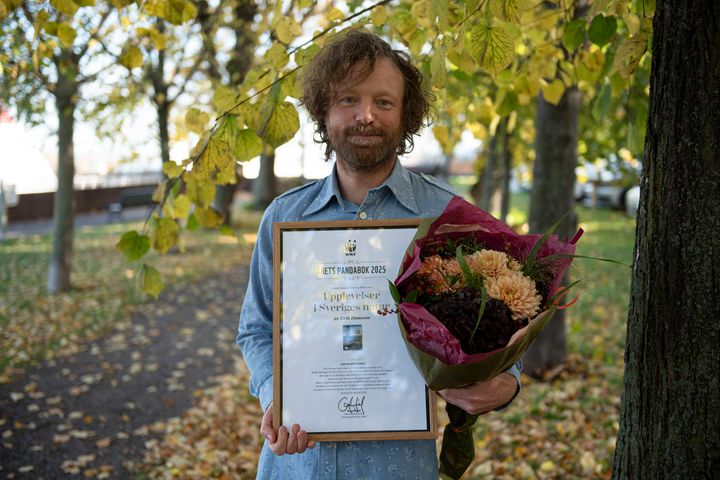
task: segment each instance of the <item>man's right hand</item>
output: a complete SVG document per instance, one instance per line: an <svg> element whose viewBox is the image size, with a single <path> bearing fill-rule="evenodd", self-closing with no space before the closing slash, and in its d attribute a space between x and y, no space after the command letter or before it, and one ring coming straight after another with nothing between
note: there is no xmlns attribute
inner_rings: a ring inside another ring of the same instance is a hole
<svg viewBox="0 0 720 480"><path fill-rule="evenodd" d="M316 441L308 441L306 431L302 430L298 424L294 424L289 432L285 426L281 426L278 432L275 432L272 425L273 416L272 401L263 415L261 426L261 433L266 439L272 452L279 456L286 454L304 453L307 448L315 448Z"/></svg>

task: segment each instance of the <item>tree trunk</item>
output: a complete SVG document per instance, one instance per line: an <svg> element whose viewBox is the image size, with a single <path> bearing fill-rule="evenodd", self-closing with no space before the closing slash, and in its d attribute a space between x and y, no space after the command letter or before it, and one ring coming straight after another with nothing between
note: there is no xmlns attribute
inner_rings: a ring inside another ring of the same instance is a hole
<svg viewBox="0 0 720 480"><path fill-rule="evenodd" d="M56 105L58 114L58 185L54 196L53 211L53 225L52 252L48 274L48 292L52 294L71 290L71 274L73 250L74 207L74 155L73 150L74 116L78 92L78 86L74 78L78 69L77 60L70 50L62 50L57 68L58 76L55 94Z"/></svg>
<svg viewBox="0 0 720 480"><path fill-rule="evenodd" d="M566 90L558 106L552 105L539 94L537 104L537 114L536 157L533 169L533 182L530 199L529 226L530 232L541 233L545 231L565 214L571 210L574 204L573 191L575 180L575 168L577 164L578 119L581 102L580 91L575 87L571 87ZM566 337L564 311L560 310L554 316L546 328L532 345L524 357L524 372L534 377L541 378L544 372L562 363L566 355ZM575 233L577 222L574 212L568 215L555 232L561 238L569 237Z"/></svg>
<svg viewBox="0 0 720 480"><path fill-rule="evenodd" d="M649 114L641 185L625 358L624 390L620 410L620 422L612 478L652 479L663 478L717 479L720 466L720 303L717 298L720 280L720 102L720 2L658 2L654 18Z"/></svg>
<svg viewBox="0 0 720 480"><path fill-rule="evenodd" d="M275 151L271 150L262 154L260 169L258 176L253 182L252 187L252 192L255 198L255 203L259 208L263 208L267 207L276 195L276 178L274 172L274 167Z"/></svg>
<svg viewBox="0 0 720 480"><path fill-rule="evenodd" d="M500 193L501 197L500 204L500 219L506 223L510 207L510 182L512 167L512 156L510 150L510 139L511 133L509 132L506 117L505 122L504 132L501 155L502 171L500 186Z"/></svg>
<svg viewBox="0 0 720 480"><path fill-rule="evenodd" d="M495 188L495 183L494 179L496 170L497 158L498 130L497 130L488 143L488 149L486 161L479 179L479 190L476 190L479 196L477 202L477 206L483 210L491 212L491 201Z"/></svg>
<svg viewBox="0 0 720 480"><path fill-rule="evenodd" d="M170 104L166 101L166 95L162 95L165 99L158 99L156 95L156 107L158 118L158 128L162 165L170 161L169 144L169 126L168 128Z"/></svg>

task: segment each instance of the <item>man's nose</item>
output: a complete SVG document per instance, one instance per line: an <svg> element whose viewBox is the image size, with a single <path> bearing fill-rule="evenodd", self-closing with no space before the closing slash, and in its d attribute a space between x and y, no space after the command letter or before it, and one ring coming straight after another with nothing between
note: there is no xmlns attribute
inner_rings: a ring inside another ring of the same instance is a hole
<svg viewBox="0 0 720 480"><path fill-rule="evenodd" d="M358 123L365 124L373 123L375 114L374 111L374 106L372 102L368 100L362 100L357 103L356 118L355 118Z"/></svg>

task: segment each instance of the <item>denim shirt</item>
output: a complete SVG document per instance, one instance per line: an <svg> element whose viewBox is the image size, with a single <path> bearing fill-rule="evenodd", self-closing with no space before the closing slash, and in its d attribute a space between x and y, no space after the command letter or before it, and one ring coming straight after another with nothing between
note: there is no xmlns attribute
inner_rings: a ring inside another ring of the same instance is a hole
<svg viewBox="0 0 720 480"><path fill-rule="evenodd" d="M250 392L259 399L264 412L273 400L272 373L272 309L273 287L272 254L272 226L273 222L388 219L437 216L443 211L454 194L448 187L431 177L408 172L397 160L391 174L381 186L370 190L360 206L342 198L334 169L328 177L291 190L276 198L266 210L261 221L249 271L249 282L241 313L237 341L250 372ZM374 479L438 479L438 466L434 440L394 440L390 441L318 442L316 447L301 454L275 456L265 441L259 462L257 479ZM508 372L517 377L519 386L520 365L515 365Z"/></svg>

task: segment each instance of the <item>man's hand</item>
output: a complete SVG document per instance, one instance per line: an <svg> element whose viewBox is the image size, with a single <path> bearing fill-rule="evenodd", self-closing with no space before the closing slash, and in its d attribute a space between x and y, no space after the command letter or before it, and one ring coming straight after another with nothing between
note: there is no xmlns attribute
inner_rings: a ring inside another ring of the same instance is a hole
<svg viewBox="0 0 720 480"><path fill-rule="evenodd" d="M438 394L448 402L461 408L471 414L479 414L487 412L504 405L511 401L517 390L517 381L513 375L507 373L503 373L487 381L475 383L465 387L459 388L452 388L440 390Z"/></svg>
<svg viewBox="0 0 720 480"><path fill-rule="evenodd" d="M306 431L300 429L299 424L294 424L290 432L284 425L280 427L276 434L272 426L273 415L272 410L272 401L263 415L261 426L261 434L267 439L270 448L275 454L279 456L286 454L304 453L307 448L315 448L316 441L308 441Z"/></svg>

